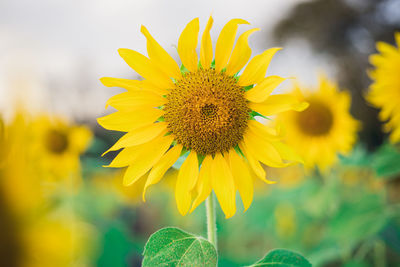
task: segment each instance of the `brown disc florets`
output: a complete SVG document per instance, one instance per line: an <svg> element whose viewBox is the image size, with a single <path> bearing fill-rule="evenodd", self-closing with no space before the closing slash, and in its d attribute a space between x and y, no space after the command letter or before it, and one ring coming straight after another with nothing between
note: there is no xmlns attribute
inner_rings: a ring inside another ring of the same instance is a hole
<svg viewBox="0 0 400 267"><path fill-rule="evenodd" d="M67 150L69 143L68 137L66 133L62 131L55 129L49 129L45 136L45 145L48 150L49 151L54 154L61 154L65 152Z"/></svg>
<svg viewBox="0 0 400 267"><path fill-rule="evenodd" d="M202 155L213 155L218 152L225 152L236 146L243 137L244 132L246 128L250 110L248 107L243 88L237 85L235 78L228 76L223 73L218 73L213 69L199 69L198 71L185 74L183 78L177 81L174 87L167 96L167 102L164 109L165 111L164 119L168 124L168 128L175 137L177 142L188 149L191 149Z"/></svg>
<svg viewBox="0 0 400 267"><path fill-rule="evenodd" d="M333 125L334 119L332 111L328 106L320 101L311 99L306 101L309 102L309 107L304 111L297 114L297 121L299 129L304 133L311 136L320 136L328 134L331 129Z"/></svg>

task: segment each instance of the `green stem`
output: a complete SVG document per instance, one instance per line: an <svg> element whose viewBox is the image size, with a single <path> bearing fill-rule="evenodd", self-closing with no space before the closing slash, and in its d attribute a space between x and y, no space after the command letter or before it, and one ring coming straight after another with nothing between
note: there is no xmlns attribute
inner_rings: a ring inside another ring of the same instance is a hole
<svg viewBox="0 0 400 267"><path fill-rule="evenodd" d="M383 241L379 240L377 241L376 242L374 248L374 256L375 266L379 267L383 267L386 266L386 257L385 252L386 254L385 244Z"/></svg>
<svg viewBox="0 0 400 267"><path fill-rule="evenodd" d="M208 238L209 242L213 244L217 250L217 236L216 221L215 202L213 193L212 192L206 200L206 204L207 224L207 230Z"/></svg>

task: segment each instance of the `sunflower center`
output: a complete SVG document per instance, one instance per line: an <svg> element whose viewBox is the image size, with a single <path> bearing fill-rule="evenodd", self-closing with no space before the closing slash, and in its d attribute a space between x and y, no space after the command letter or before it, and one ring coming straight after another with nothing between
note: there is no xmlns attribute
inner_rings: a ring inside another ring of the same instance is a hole
<svg viewBox="0 0 400 267"><path fill-rule="evenodd" d="M244 132L246 128L250 110L247 105L247 101L244 96L244 91L242 87L238 86L235 79L222 73L218 73L212 69L200 69L195 72L187 73L182 79L177 81L174 87L167 96L168 101L164 108L165 112L164 118L168 125L168 129L175 135L176 141L188 149L192 149L202 155L213 155L218 152L225 152L236 146L243 137Z"/></svg>
<svg viewBox="0 0 400 267"><path fill-rule="evenodd" d="M50 129L47 133L45 137L45 145L47 149L51 152L55 154L61 154L65 152L67 150L69 143L67 135L63 132L59 130L54 129Z"/></svg>
<svg viewBox="0 0 400 267"><path fill-rule="evenodd" d="M319 101L311 100L307 100L310 105L305 111L298 113L297 118L298 126L305 134L313 136L319 136L324 135L328 133L332 127L333 123L333 114L331 110L323 103Z"/></svg>
<svg viewBox="0 0 400 267"><path fill-rule="evenodd" d="M217 116L218 107L216 105L212 104L205 104L201 109L201 114L205 117L215 118L215 116Z"/></svg>

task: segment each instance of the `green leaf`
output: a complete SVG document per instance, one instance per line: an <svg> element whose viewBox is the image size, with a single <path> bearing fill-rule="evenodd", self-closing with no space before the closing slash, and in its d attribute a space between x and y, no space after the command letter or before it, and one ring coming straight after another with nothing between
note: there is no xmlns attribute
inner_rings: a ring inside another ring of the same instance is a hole
<svg viewBox="0 0 400 267"><path fill-rule="evenodd" d="M205 239L183 231L177 228L170 227L168 228L163 228L152 235L145 246L144 257L142 264L143 267L150 266L217 266L217 252L213 245Z"/></svg>
<svg viewBox="0 0 400 267"><path fill-rule="evenodd" d="M372 162L372 166L375 170L378 176L387 179L391 179L396 177L400 172L400 166L399 162L400 156L400 151L395 146L388 144L384 144L386 145L381 146L378 151L374 154L374 158Z"/></svg>
<svg viewBox="0 0 400 267"><path fill-rule="evenodd" d="M354 246L361 241L368 239L379 233L387 223L389 218L387 210L385 210L385 200L383 196L375 195L365 195L360 198L354 198L354 201L342 203L334 217L330 218L329 227L326 233L326 236L336 241L343 246L347 245L348 246Z"/></svg>
<svg viewBox="0 0 400 267"><path fill-rule="evenodd" d="M264 258L249 267L263 266L274 267L272 266L281 267L307 267L312 266L303 256L295 252L289 250L281 249L274 249L276 250L272 250L265 255Z"/></svg>

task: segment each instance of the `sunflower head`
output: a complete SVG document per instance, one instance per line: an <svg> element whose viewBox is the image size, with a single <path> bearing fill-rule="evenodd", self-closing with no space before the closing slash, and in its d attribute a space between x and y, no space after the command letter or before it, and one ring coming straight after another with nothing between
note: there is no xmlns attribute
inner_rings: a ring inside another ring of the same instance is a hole
<svg viewBox="0 0 400 267"><path fill-rule="evenodd" d="M376 68L368 73L373 81L370 87L366 99L375 107L381 109L379 116L380 120L387 121L384 127L384 132L391 132L389 139L391 143L396 143L400 141L400 60L400 32L396 32L395 37L397 47L381 42L376 43L379 54L370 55L370 63Z"/></svg>
<svg viewBox="0 0 400 267"><path fill-rule="evenodd" d="M61 154L65 153L68 149L69 144L68 133L60 130L58 129L48 129L44 137L43 141L46 148L48 152L55 154Z"/></svg>
<svg viewBox="0 0 400 267"><path fill-rule="evenodd" d="M231 216L236 212L235 196L238 189L246 210L252 201L253 193L253 176L267 182L265 172L260 162L273 167L285 167L291 162L302 161L289 147L282 143L279 131L275 128L264 125L255 120L255 116L267 117L288 110L302 110L308 105L288 95L271 95L272 90L286 79L276 76L265 77L269 63L274 55L280 48L271 48L251 59L251 50L248 44L248 36L259 29L250 29L239 36L235 45L236 33L239 25L249 23L241 19L233 19L224 26L216 43L214 56L210 32L214 20L210 17L201 38L200 55L196 52L199 32L199 19L191 20L183 30L178 42L177 50L183 66L179 67L172 57L159 45L143 25L141 31L147 40L148 57L128 49L120 49L119 53L126 63L143 77L143 81L103 77L101 82L107 87L124 87L128 91L108 99L107 105L117 108L117 112L98 119L99 124L107 129L127 132L109 151L123 149L108 167L127 167L123 181L124 185L132 185L145 178L143 197L147 188L151 185L159 182L168 169L181 157L185 158L176 180L175 195L178 209L182 215L195 208L214 191L227 217ZM239 71L247 64L243 72Z"/></svg>
<svg viewBox="0 0 400 267"><path fill-rule="evenodd" d="M35 118L32 122L32 144L34 157L39 168L43 173L42 177L49 182L56 181L62 181L71 182L71 177L79 177L80 164L79 159L80 154L84 152L91 141L92 135L91 131L87 127L81 126L76 126L59 117L51 117L47 115L42 115ZM78 184L79 179L77 179L70 184L74 186Z"/></svg>
<svg viewBox="0 0 400 267"><path fill-rule="evenodd" d="M199 155L214 155L219 152L227 152L238 144L243 138L250 112L244 93L243 89L237 85L235 78L222 72L218 73L213 69L200 69L195 72L188 73L175 83L175 88L166 96L168 101L165 105L164 110L165 110L164 119L168 124L167 128L175 136L177 143L181 144L186 148L195 150Z"/></svg>
<svg viewBox="0 0 400 267"><path fill-rule="evenodd" d="M69 213L65 214L63 209L55 211L56 206L53 198L48 198L47 178L40 168L43 160L47 160L39 148L46 145L42 137L37 135L37 122L33 122L28 119L29 115L19 110L13 118L4 125L3 132L6 139L5 146L0 146L0 153L5 152L4 162L0 162L0 226L2 233L0 240L0 256L0 266L39 266L43 267L52 266L70 266L74 264L82 265L80 260L82 256L83 247L90 243L82 241L90 237L89 233L76 218Z"/></svg>
<svg viewBox="0 0 400 267"><path fill-rule="evenodd" d="M309 103L308 108L301 112L286 112L278 116L277 120L285 123L286 131L286 139L289 144L293 146L298 153L303 157L307 170L316 166L325 171L336 162L338 153L345 154L349 152L356 140L358 130L360 126L359 122L352 117L349 111L351 98L348 92L339 90L336 84L330 81L324 76L320 76L318 88L305 89L296 84L291 94Z"/></svg>

